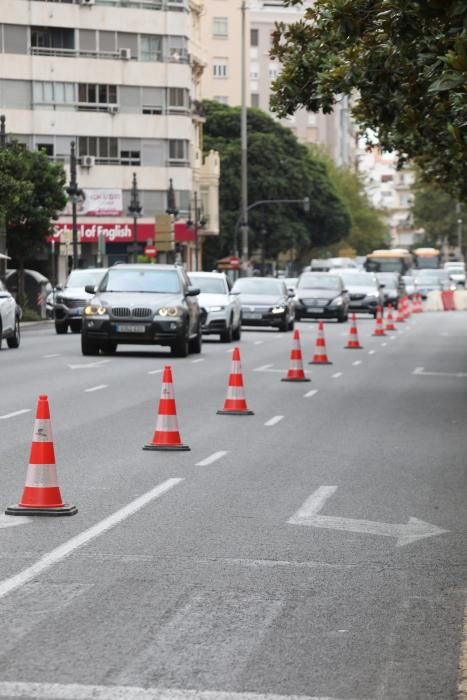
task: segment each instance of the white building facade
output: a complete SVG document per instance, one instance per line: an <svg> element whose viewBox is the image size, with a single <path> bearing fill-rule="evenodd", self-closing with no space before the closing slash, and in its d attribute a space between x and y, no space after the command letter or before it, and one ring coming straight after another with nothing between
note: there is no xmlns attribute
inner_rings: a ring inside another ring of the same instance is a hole
<svg viewBox="0 0 467 700"><path fill-rule="evenodd" d="M166 212L169 186L172 181L177 209L182 220L187 217L193 197L193 174L195 127L193 104L193 74L189 50L195 0L3 0L0 4L0 111L6 115L7 131L32 149L43 148L51 159L63 161L69 177L70 143L75 141L78 160L78 182L87 197L80 205L79 226L81 263L88 265L96 262L98 236L105 236L107 262L135 259L155 237L155 216ZM133 172L136 176L142 213L135 232L128 210ZM63 259L71 250L71 217L62 215L57 226ZM175 237L188 249L194 237L183 223L175 224ZM65 259L58 276L62 279L69 261ZM171 252L166 252L162 259L171 259Z"/></svg>

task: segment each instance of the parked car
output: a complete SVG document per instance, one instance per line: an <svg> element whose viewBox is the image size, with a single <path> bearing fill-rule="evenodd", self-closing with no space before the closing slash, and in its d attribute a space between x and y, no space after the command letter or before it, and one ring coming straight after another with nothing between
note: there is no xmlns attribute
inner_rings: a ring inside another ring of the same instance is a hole
<svg viewBox="0 0 467 700"><path fill-rule="evenodd" d="M348 321L349 298L340 275L323 272L305 272L299 277L294 297L295 311L297 320L304 318L335 318L340 322Z"/></svg>
<svg viewBox="0 0 467 700"><path fill-rule="evenodd" d="M264 326L275 327L284 332L293 330L295 318L295 310L291 294L288 290L283 280L273 278L251 277L244 277L236 280L232 291L239 294L242 312L242 326Z"/></svg>
<svg viewBox="0 0 467 700"><path fill-rule="evenodd" d="M451 279L457 284L465 286L466 280L466 275L465 264L461 262L452 262L444 264L444 269L448 274Z"/></svg>
<svg viewBox="0 0 467 700"><path fill-rule="evenodd" d="M201 308L202 330L203 334L219 334L221 342L239 341L241 337L241 305L237 294L232 294L232 285L224 273L210 272L189 272L189 279L194 286L200 289L198 300Z"/></svg>
<svg viewBox="0 0 467 700"><path fill-rule="evenodd" d="M376 277L380 285L384 285L383 289L384 303L385 307L391 304L393 308L397 308L399 300L404 295L405 289L402 280L398 273L376 273Z"/></svg>
<svg viewBox="0 0 467 700"><path fill-rule="evenodd" d="M86 286L86 293L94 294L84 309L81 345L83 355L97 355L101 349L105 353L114 353L120 344L156 345L169 346L176 357L185 357L191 352L200 354L202 347L202 334L200 309L197 299L200 290L192 286L184 269L179 265L118 264L108 269L97 288L92 284Z"/></svg>
<svg viewBox="0 0 467 700"><path fill-rule="evenodd" d="M82 326L82 313L84 308L91 298L93 296L84 290L87 285L97 286L105 273L105 269L99 268L90 268L86 269L77 269L72 271L68 277L64 286L57 285L55 293L55 299L53 304L56 334L66 334L69 326L73 333L80 333Z"/></svg>
<svg viewBox="0 0 467 700"><path fill-rule="evenodd" d="M14 298L0 280L0 349L2 344L2 340L5 339L9 348L19 348L21 336L20 329L20 322L22 313Z"/></svg>
<svg viewBox="0 0 467 700"><path fill-rule="evenodd" d="M384 297L382 289L379 284L374 273L364 272L353 270L340 270L336 272L342 279L349 296L349 309L352 311L372 314L376 319L377 311L377 306L384 306Z"/></svg>

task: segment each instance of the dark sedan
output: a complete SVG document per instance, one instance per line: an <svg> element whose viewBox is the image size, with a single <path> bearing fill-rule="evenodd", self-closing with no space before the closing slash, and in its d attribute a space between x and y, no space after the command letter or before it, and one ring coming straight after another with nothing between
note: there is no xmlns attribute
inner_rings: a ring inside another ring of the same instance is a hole
<svg viewBox="0 0 467 700"><path fill-rule="evenodd" d="M377 306L384 306L384 297L382 289L373 273L350 270L338 271L348 292L350 301L349 305L350 311L368 313L372 315L376 318L377 310Z"/></svg>
<svg viewBox="0 0 467 700"><path fill-rule="evenodd" d="M347 292L339 275L321 272L306 272L300 276L296 287L294 300L297 320L304 318L336 318L340 323L348 320L349 301Z"/></svg>
<svg viewBox="0 0 467 700"><path fill-rule="evenodd" d="M283 280L271 278L244 277L237 280L231 292L239 294L242 312L242 326L264 326L275 327L284 332L293 329L295 317L294 307L291 296Z"/></svg>

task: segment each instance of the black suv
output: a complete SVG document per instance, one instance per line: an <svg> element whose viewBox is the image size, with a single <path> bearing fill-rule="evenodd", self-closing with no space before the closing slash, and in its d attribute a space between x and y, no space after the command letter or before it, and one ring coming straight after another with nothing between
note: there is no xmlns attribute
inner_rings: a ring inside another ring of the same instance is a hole
<svg viewBox="0 0 467 700"><path fill-rule="evenodd" d="M87 286L85 291L96 293L83 311L83 321L81 344L83 355L97 355L101 349L104 353L114 353L118 345L137 344L170 346L173 354L178 357L185 357L191 352L200 354L202 347L202 335L199 304L196 298L200 290L191 286L189 279L183 268L175 265L133 264L118 264L109 269L97 287Z"/></svg>

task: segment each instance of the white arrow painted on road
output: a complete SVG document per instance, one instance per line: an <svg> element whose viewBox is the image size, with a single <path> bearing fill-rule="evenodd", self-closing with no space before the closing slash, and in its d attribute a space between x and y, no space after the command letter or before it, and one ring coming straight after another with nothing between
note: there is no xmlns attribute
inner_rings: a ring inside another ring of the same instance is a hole
<svg viewBox="0 0 467 700"><path fill-rule="evenodd" d="M440 371L425 371L425 367L417 367L412 373L413 375L430 376L439 376L454 377L458 378L463 377L467 377L467 373L461 373L463 372L456 373L452 373Z"/></svg>
<svg viewBox="0 0 467 700"><path fill-rule="evenodd" d="M403 546L424 538L441 535L448 531L418 519L411 517L407 524L395 524L321 515L319 513L327 500L336 492L338 486L320 486L307 500L303 505L287 522L290 524L368 534L385 536L397 538L396 546Z"/></svg>
<svg viewBox="0 0 467 700"><path fill-rule="evenodd" d="M24 516L8 516L4 514L0 514L0 529L16 526L32 522L32 518Z"/></svg>
<svg viewBox="0 0 467 700"><path fill-rule="evenodd" d="M71 369L77 369L92 368L99 367L105 364L110 362L110 360L108 359L104 359L102 360L84 364L70 364L67 366Z"/></svg>

